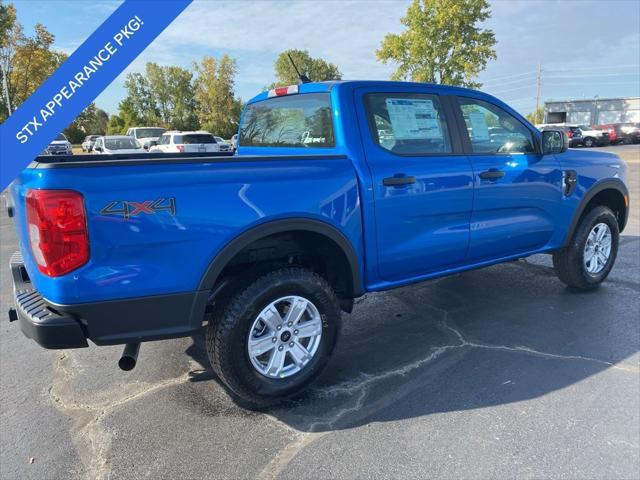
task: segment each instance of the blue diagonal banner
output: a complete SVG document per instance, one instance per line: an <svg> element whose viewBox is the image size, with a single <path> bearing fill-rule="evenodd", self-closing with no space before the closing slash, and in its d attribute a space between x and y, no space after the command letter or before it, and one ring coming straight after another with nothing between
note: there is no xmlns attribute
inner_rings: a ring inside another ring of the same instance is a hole
<svg viewBox="0 0 640 480"><path fill-rule="evenodd" d="M31 161L45 149L52 139L60 133L190 4L192 0L126 0L0 127L0 189L4 189Z"/></svg>

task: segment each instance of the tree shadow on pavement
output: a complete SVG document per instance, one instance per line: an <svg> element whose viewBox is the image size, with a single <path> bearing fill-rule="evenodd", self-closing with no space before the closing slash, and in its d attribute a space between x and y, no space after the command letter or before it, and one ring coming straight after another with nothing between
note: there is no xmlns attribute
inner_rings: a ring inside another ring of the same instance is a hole
<svg viewBox="0 0 640 480"><path fill-rule="evenodd" d="M639 349L640 328L637 320L640 309L640 237L623 237L617 263L608 281L595 291L584 293L572 292L557 280L545 256L490 267L384 293L370 294L358 300L353 314L345 315L343 333L333 358L322 376L308 391L269 410L270 414L295 429L305 432L319 432L353 427L369 423L410 418L442 412L477 409L536 398L581 381L606 369L613 369L621 375L640 375L636 354ZM191 381L218 380L209 365L202 335L197 335L186 353L206 368L191 375Z"/></svg>

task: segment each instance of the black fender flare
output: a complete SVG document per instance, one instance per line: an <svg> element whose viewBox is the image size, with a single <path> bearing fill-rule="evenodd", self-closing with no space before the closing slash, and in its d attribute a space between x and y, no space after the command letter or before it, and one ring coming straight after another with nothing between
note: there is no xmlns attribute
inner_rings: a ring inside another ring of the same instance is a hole
<svg viewBox="0 0 640 480"><path fill-rule="evenodd" d="M304 231L318 233L333 241L343 252L349 264L352 273L353 297L358 297L364 294L358 258L350 241L335 227L323 221L304 218L291 218L267 222L256 226L240 234L225 245L210 263L201 279L198 290L212 290L222 271L233 258L238 253L253 242L271 235L291 231Z"/></svg>
<svg viewBox="0 0 640 480"><path fill-rule="evenodd" d="M622 231L626 225L629 212L628 198L629 198L628 190L625 184L620 179L610 179L597 183L586 192L574 214L565 238L563 243L563 247L568 246L572 238L579 221L589 202L599 193L605 190L612 189L617 191L622 195L625 200L625 214L620 223L620 231Z"/></svg>

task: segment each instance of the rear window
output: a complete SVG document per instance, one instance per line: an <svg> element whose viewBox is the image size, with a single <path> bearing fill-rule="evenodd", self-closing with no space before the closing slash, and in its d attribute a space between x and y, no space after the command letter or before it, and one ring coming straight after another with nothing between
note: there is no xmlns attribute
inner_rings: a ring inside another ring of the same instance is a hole
<svg viewBox="0 0 640 480"><path fill-rule="evenodd" d="M239 143L242 146L303 147L334 147L334 134L331 114L330 93L311 93L278 97L252 104L247 107L242 118Z"/></svg>
<svg viewBox="0 0 640 480"><path fill-rule="evenodd" d="M165 130L161 128L138 128L135 132L136 138L145 138L158 137L163 134Z"/></svg>
<svg viewBox="0 0 640 480"><path fill-rule="evenodd" d="M212 144L216 143L216 142L213 136L209 134L187 134L183 135L174 135L174 144Z"/></svg>
<svg viewBox="0 0 640 480"><path fill-rule="evenodd" d="M136 149L142 148L140 145L134 138L120 137L118 138L105 138L105 147L110 150Z"/></svg>

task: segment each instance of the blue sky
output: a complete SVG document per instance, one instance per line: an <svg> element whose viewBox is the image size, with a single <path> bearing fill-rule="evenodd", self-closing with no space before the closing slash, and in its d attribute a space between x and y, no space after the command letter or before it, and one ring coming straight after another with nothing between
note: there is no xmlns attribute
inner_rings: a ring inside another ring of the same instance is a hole
<svg viewBox="0 0 640 480"><path fill-rule="evenodd" d="M97 105L112 114L125 93L123 85L126 72L142 71L147 61L191 67L191 63L205 55L219 56L226 53L238 60L237 94L244 99L252 97L273 81L273 64L278 53L289 48L305 49L338 65L345 79L387 79L394 68L376 61L374 53L386 33L402 31L400 19L405 13L409 0L345 0L261 1L239 0L233 1L201 0L193 3L96 100ZM485 25L495 31L497 57L480 76L484 90L497 96L525 114L534 109L536 92L535 79L538 62L542 65L541 100L629 96L640 96L640 2L636 0L581 1L529 0L491 1L492 18ZM35 23L43 23L56 37L55 47L71 54L119 5L118 1L15 0L19 20L30 33Z"/></svg>

